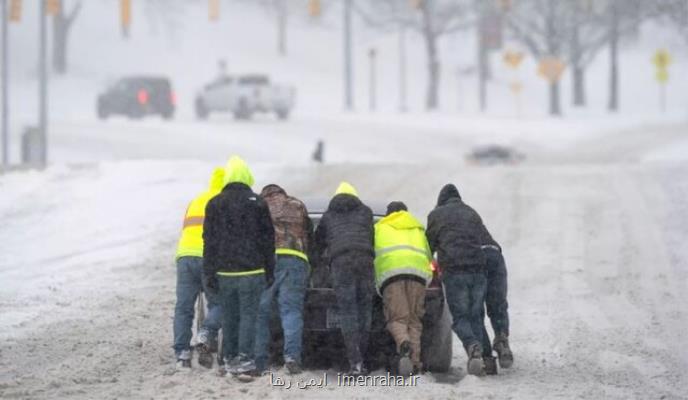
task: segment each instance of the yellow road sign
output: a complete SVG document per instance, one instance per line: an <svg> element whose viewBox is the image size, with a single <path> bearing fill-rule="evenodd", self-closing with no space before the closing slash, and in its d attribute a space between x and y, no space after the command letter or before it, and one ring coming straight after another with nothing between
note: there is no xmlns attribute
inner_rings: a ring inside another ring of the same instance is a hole
<svg viewBox="0 0 688 400"><path fill-rule="evenodd" d="M514 69L518 68L524 58L524 54L522 52L514 51L506 51L503 56L503 60L506 65L511 68Z"/></svg>
<svg viewBox="0 0 688 400"><path fill-rule="evenodd" d="M658 69L665 69L671 64L672 60L670 53L665 49L659 49L655 54L652 61Z"/></svg>
<svg viewBox="0 0 688 400"><path fill-rule="evenodd" d="M667 70L665 69L659 69L656 74L656 78L659 83L664 84L669 80L669 74Z"/></svg>
<svg viewBox="0 0 688 400"><path fill-rule="evenodd" d="M565 63L559 59L555 57L547 57L542 59L541 58L538 68L538 74L546 79L552 83L556 82L560 79L562 74L566 67Z"/></svg>

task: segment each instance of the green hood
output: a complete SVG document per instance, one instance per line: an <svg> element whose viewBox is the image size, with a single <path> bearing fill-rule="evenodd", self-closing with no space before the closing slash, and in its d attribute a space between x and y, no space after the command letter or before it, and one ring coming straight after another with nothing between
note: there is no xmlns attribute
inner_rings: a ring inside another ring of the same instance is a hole
<svg viewBox="0 0 688 400"><path fill-rule="evenodd" d="M358 194L356 190L350 183L346 182L341 182L335 192L335 195L342 194L346 194L351 195L358 198Z"/></svg>
<svg viewBox="0 0 688 400"><path fill-rule="evenodd" d="M254 183L254 178L248 166L244 160L237 156L232 156L229 160L225 168L224 177L224 184L225 186L232 183L242 183L250 187L252 187Z"/></svg>
<svg viewBox="0 0 688 400"><path fill-rule="evenodd" d="M377 224L385 224L390 226L396 229L424 229L424 227L412 214L407 211L398 211L390 214L381 219Z"/></svg>
<svg viewBox="0 0 688 400"><path fill-rule="evenodd" d="M215 193L219 193L224 186L224 179L225 173L224 168L218 167L213 170L209 184L209 191Z"/></svg>

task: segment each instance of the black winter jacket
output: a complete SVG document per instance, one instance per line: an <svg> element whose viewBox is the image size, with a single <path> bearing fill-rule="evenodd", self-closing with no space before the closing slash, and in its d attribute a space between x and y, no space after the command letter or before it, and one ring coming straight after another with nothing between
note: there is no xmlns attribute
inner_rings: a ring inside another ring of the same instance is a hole
<svg viewBox="0 0 688 400"><path fill-rule="evenodd" d="M353 253L366 254L374 257L374 239L373 217L371 209L362 203L359 198L348 194L338 194L331 200L327 210L323 215L315 232L315 252L320 260L326 250L329 260L345 253Z"/></svg>
<svg viewBox="0 0 688 400"><path fill-rule="evenodd" d="M272 282L275 259L275 245L274 230L268 206L264 200L250 189L247 185L240 183L231 183L209 202L206 208L203 237L204 241L204 273L207 278L213 278L217 272L227 272L234 273L251 271L264 268L267 281Z"/></svg>
<svg viewBox="0 0 688 400"><path fill-rule="evenodd" d="M450 272L479 272L484 271L486 260L481 248L483 241L486 230L480 217L476 211L462 201L457 189L454 185L446 185L440 193L437 206L429 215L426 233L431 250L438 253L438 262L443 271Z"/></svg>

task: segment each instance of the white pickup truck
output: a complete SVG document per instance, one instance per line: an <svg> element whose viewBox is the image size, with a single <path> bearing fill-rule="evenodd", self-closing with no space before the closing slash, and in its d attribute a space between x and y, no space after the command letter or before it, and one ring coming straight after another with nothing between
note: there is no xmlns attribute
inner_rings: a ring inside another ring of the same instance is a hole
<svg viewBox="0 0 688 400"><path fill-rule="evenodd" d="M204 120L212 112L232 112L237 119L250 119L254 113L259 112L267 113L274 112L279 119L287 119L295 103L295 88L288 86L270 84L269 78L264 75L245 75L241 76L223 76L206 85L197 96L195 102L195 108L197 117Z"/></svg>

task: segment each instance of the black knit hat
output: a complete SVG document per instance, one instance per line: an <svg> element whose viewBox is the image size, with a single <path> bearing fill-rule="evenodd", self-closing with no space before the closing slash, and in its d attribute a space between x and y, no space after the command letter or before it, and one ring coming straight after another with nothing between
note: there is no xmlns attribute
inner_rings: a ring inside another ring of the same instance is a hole
<svg viewBox="0 0 688 400"><path fill-rule="evenodd" d="M406 205L403 202L399 201L394 201L390 203L389 203L387 207L387 210L386 215L389 215L394 212L401 211L407 211L408 209Z"/></svg>

